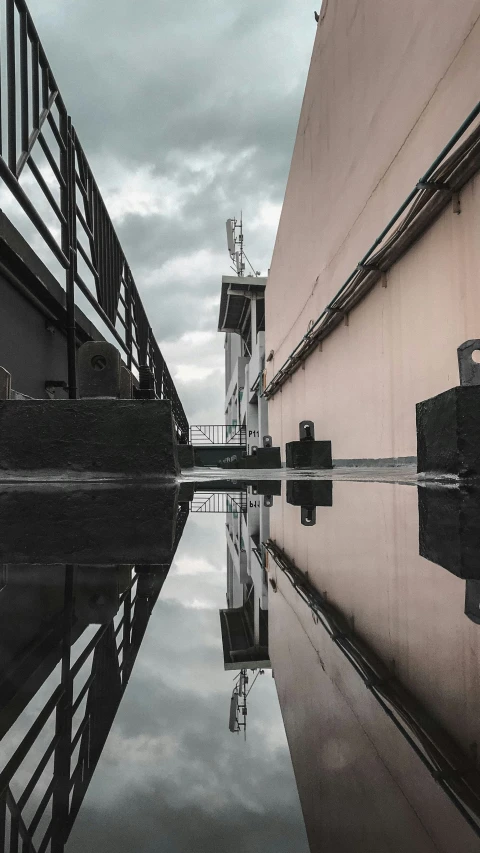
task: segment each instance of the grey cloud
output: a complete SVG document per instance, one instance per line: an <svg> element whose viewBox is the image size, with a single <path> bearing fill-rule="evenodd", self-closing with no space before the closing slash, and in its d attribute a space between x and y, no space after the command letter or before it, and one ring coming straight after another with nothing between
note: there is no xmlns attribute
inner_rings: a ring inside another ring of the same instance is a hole
<svg viewBox="0 0 480 853"><path fill-rule="evenodd" d="M176 380L176 384L185 409L189 412L191 423L200 424L224 422L223 402L224 382L223 373L218 372L205 379L186 382Z"/></svg>
<svg viewBox="0 0 480 853"><path fill-rule="evenodd" d="M244 209L246 250L256 270L267 271L273 249L274 233L257 218L263 204L281 204L315 29L310 6L293 0L246 0L236 5L217 0L175 2L147 0L132 4L129 0L83 0L30 0L30 7L66 103L101 188L105 193L113 169L119 168L118 183L139 168L149 169L152 181L165 178L173 182L182 199L177 211L131 211L117 220L119 234L159 343L177 341L186 330L216 329L216 311L209 302L219 294L221 274L230 270L225 247L224 220ZM221 417L223 387L213 376L201 389L207 394L200 400L198 388L182 386L188 416L211 422ZM167 282L157 274L174 259L205 251L218 259L218 269L203 270L192 265L192 277L187 280L172 269ZM180 345L168 358L172 372L183 356ZM191 158L211 161L209 168L198 168Z"/></svg>
<svg viewBox="0 0 480 853"><path fill-rule="evenodd" d="M168 577L152 617L145 639L111 734L67 847L67 853L94 849L99 853L122 849L150 853L160 849L166 853L190 851L258 851L264 853L307 853L308 848L274 685L270 672L260 677L252 693L247 741L228 732L228 712L233 673L223 671L219 622L216 609L190 609L181 602L200 591L215 608L220 606L225 591L224 550L224 518L192 518L176 556L183 572L194 569L199 556L214 564L211 572L196 575L174 572ZM205 549L205 537L210 538L210 551Z"/></svg>
<svg viewBox="0 0 480 853"><path fill-rule="evenodd" d="M68 853L92 848L103 853L119 847L144 851L160 849L167 851L216 850L307 851L286 743L271 747L265 733L266 725L275 728L281 724L271 676L263 676L261 704L255 712L264 716L265 728L251 720L248 742L229 733L227 725L231 674L217 668L217 688L211 692L210 676L201 655L195 650L196 628L204 627L204 617L195 612L193 623L189 625L190 614L175 622L177 629L172 635L172 623L160 605L155 616L155 626L142 653L143 663L135 669L116 722L114 736L98 768L88 796L73 831ZM181 627L192 634L191 644L175 650L176 666L182 671L186 665L189 678L174 686L162 676L165 662ZM153 660L156 664L156 677L151 677ZM139 731L143 742L136 746ZM190 670L192 656L197 665Z"/></svg>
<svg viewBox="0 0 480 853"><path fill-rule="evenodd" d="M299 841L298 821L282 808L276 809L266 821L264 814L246 812L233 801L230 806L212 815L190 805L174 810L165 801L165 792L160 785L152 789L153 799L145 799L141 791L135 791L114 807L101 813L93 807L85 809L80 819L84 825L84 833L79 840L75 828L68 849L69 853L84 853L85 849L94 849L103 853L117 853L118 849L134 850L140 853L156 853L160 849L165 853L213 853L219 851L233 853L293 853L307 853L306 842ZM275 774L265 779L266 784L275 785Z"/></svg>

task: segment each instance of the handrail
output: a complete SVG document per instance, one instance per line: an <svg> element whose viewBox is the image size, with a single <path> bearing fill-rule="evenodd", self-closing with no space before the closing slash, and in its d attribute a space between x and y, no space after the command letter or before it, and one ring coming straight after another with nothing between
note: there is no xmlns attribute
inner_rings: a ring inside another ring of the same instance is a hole
<svg viewBox="0 0 480 853"><path fill-rule="evenodd" d="M300 598L311 610L314 620L327 634L362 680L370 692L409 744L436 781L476 834L480 838L480 775L474 764L457 745L449 733L432 717L428 711L391 671L373 649L355 633L345 615L322 594L315 587L304 572L291 561L288 556L273 540L268 539L263 546Z"/></svg>
<svg viewBox="0 0 480 853"><path fill-rule="evenodd" d="M207 425L190 425L190 443L194 445L230 445L239 446L246 445L246 426L233 424L211 424Z"/></svg>
<svg viewBox="0 0 480 853"><path fill-rule="evenodd" d="M188 443L189 425L175 386L150 325L132 274L107 209L61 95L27 6L25 0L0 0L0 12L4 4L6 26L0 29L0 63L5 56L5 83L2 94L7 104L4 123L0 122L0 177L65 272L67 316L68 385L70 398L76 398L76 336L75 311L77 289L84 295L121 348L129 369L147 366L153 371L156 397L170 400L177 438L182 443ZM47 215L42 215L32 199L32 189L19 183L26 166L46 205Z"/></svg>
<svg viewBox="0 0 480 853"><path fill-rule="evenodd" d="M445 207L451 199L480 168L480 147L478 126L447 161L447 157L480 114L480 100L413 189L349 276L276 372L261 395L268 399L273 397L313 351L339 324L347 314L429 226ZM397 228L386 241L387 236L398 222ZM405 218L399 222L405 212Z"/></svg>

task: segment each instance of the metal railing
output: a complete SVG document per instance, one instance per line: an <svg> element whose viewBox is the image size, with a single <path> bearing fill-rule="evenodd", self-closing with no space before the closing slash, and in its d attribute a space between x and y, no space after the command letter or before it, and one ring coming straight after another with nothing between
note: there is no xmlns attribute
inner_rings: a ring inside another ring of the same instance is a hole
<svg viewBox="0 0 480 853"><path fill-rule="evenodd" d="M268 399L272 398L314 350L348 315L349 311L357 305L381 278L386 285L385 275L388 271L432 224L448 204L454 200L456 213L460 212L457 194L480 169L480 128L477 124L469 136L458 145L467 131L480 116L480 100L415 186L337 292L316 319L310 323L307 331L269 382L262 395Z"/></svg>
<svg viewBox="0 0 480 853"><path fill-rule="evenodd" d="M62 851L81 805L125 689L158 593L152 596L143 576L135 574L120 600L122 614L117 626L112 622L100 626L75 662L72 656L73 641L72 630L75 626L73 574L73 566L65 566L64 610L59 619L51 645L58 650L61 663L60 683L56 686L23 739L0 774L0 851L22 850L31 853L47 851ZM23 783L21 793L13 793L17 774L26 760L33 766L27 785ZM78 722L78 710L83 708L83 714Z"/></svg>
<svg viewBox="0 0 480 853"><path fill-rule="evenodd" d="M211 444L218 445L232 445L239 446L246 445L246 427L243 425L190 425L190 443L194 445L207 445Z"/></svg>
<svg viewBox="0 0 480 853"><path fill-rule="evenodd" d="M188 422L179 397L148 320L130 269L70 117L67 111L26 4L24 0L0 0L0 13L5 13L5 26L0 29L0 177L65 272L66 294L69 397L77 397L75 299L77 288L89 302L118 344L129 369L147 366L153 371L156 397L170 400L178 439L186 443L188 439ZM42 215L31 197L36 193L41 199ZM29 173L30 181L23 181L25 172ZM2 112L2 98L7 109Z"/></svg>
<svg viewBox="0 0 480 853"><path fill-rule="evenodd" d="M119 599L119 609L115 618L95 628L92 638L86 635L80 652L76 654L76 647L89 625L80 621L76 613L74 565L64 566L63 607L50 623L44 625L40 636L2 674L0 681L0 738L7 732L21 709L19 694L32 698L38 689L38 677L44 672L43 685L53 669L58 676L47 700L36 714L33 722L0 773L0 853L62 853L85 796L128 683L151 616L167 575L188 516L188 503L180 503L177 513L174 540L169 562L163 565L139 565L131 567ZM35 685L30 695L31 683Z"/></svg>
<svg viewBox="0 0 480 853"><path fill-rule="evenodd" d="M190 503L190 511L193 513L217 513L221 514L232 513L240 513L246 511L246 491L230 492L205 492L197 491Z"/></svg>

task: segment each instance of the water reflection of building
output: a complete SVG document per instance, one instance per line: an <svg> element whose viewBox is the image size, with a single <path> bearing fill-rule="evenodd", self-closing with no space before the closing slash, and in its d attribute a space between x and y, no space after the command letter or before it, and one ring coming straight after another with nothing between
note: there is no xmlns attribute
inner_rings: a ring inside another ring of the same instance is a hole
<svg viewBox="0 0 480 853"><path fill-rule="evenodd" d="M142 563L128 565L46 562L45 539L40 536L36 551L35 526L25 528L22 548L30 552L31 563L3 563L0 593L0 745L7 762L0 768L0 851L41 851L62 852L91 780L125 690L154 607L163 586L188 515L188 503L178 501L178 491L163 487L147 488L149 502L163 505L164 515L156 545L161 563L151 563L152 538L146 537L146 550L142 552L142 538L137 539L137 554ZM72 507L68 487L62 486L63 517L51 516L49 536L54 544L56 560L64 547L72 559L81 556L82 529L93 523L91 514L75 518L78 495L72 495ZM92 487L82 497L90 497L104 532L103 559L116 545L110 543L112 525L104 525L108 504L116 513L117 501L107 502L110 492ZM0 529L0 551L14 557L15 547L4 527ZM9 512L5 505L11 499L17 507L23 496L2 493L2 514ZM59 536L65 523L70 526L70 538L64 544ZM92 540L101 546L101 533L92 530ZM13 742L8 733L16 723ZM74 541L79 542L77 552L71 550Z"/></svg>
<svg viewBox="0 0 480 853"><path fill-rule="evenodd" d="M225 333L225 423L233 428L238 425L242 426L246 429L247 451L250 455L253 446L262 446L263 436L268 434L267 400L261 396L263 391L262 376L265 365L265 302L264 297L266 278L222 276L222 286L218 330Z"/></svg>
<svg viewBox="0 0 480 853"><path fill-rule="evenodd" d="M225 669L239 670L244 668L253 669L270 667L268 648L268 595L263 544L269 537L269 515L273 491L277 491L277 484L266 481L249 486L245 485L246 499L243 509L233 499L228 502L226 517L227 563L227 608L220 611L220 616Z"/></svg>
<svg viewBox="0 0 480 853"><path fill-rule="evenodd" d="M334 481L332 506L317 507L315 526L303 528L297 508L287 502L273 506L268 547L269 605L269 649L312 853L388 850L393 853L468 852L478 851L480 831L480 764L478 759L480 696L478 685L479 629L468 610L473 608L471 583L478 584L480 565L477 546L480 502L470 491L418 489L408 484Z"/></svg>

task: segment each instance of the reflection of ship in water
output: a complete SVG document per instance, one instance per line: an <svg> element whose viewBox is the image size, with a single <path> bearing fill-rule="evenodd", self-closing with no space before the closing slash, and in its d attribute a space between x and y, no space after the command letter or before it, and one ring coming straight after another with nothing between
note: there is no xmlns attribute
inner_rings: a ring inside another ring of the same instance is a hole
<svg viewBox="0 0 480 853"><path fill-rule="evenodd" d="M455 488L340 481L333 483L333 502L316 511L316 523L309 531L291 502L275 503L270 518L270 540L266 543L269 584L269 651L288 738L311 850L360 851L478 851L480 831L480 768L478 760L480 705L478 658L480 651L478 616L480 501L478 492Z"/></svg>
<svg viewBox="0 0 480 853"><path fill-rule="evenodd" d="M188 503L178 501L178 488L170 486L146 487L146 495L138 485L136 497L124 486L85 487L71 491L67 486L2 491L0 514L14 517L16 506L35 504L40 512L20 539L18 525L11 529L1 526L1 553L10 559L2 564L2 586L0 590L0 733L2 754L7 758L0 772L0 851L63 851L123 696L154 607L163 586L188 515ZM130 537L138 531L138 524L149 533L136 539L138 562L127 564L113 562L122 546L131 558ZM124 504L131 515L131 526L118 538L118 508ZM50 515L48 530L38 527L38 536L34 536L39 517L55 504L58 513ZM92 542L98 549L99 565L91 561ZM13 745L9 744L9 730L14 731ZM141 517L146 507L151 507L146 519Z"/></svg>
<svg viewBox="0 0 480 853"><path fill-rule="evenodd" d="M264 544L268 541L270 528L269 515L276 496L278 500L282 492L281 481L259 480L255 482L231 483L227 492L228 484L218 480L217 489L223 491L224 500L223 509L226 514L227 568L227 608L220 610L223 653L225 670L239 671L231 697L229 728L233 732L246 731L247 698L259 673L271 668L268 631L268 590L266 564L267 552ZM327 480L290 480L285 483L286 502L298 508L301 524L310 527L316 524L316 507L332 505L332 482ZM209 497L203 506L219 505L218 497L216 503ZM256 671L249 686L249 670ZM235 486L241 492L232 492Z"/></svg>
<svg viewBox="0 0 480 853"><path fill-rule="evenodd" d="M268 596L264 544L269 535L269 511L273 503L273 496L280 493L280 482L263 480L256 482L239 484L243 496L241 500L226 492L227 590L227 608L220 610L220 619L224 664L225 670L239 671L232 693L230 707L229 727L232 732L246 731L247 715L247 698L258 676L271 667L268 649ZM248 670L255 670L250 687Z"/></svg>
<svg viewBox="0 0 480 853"><path fill-rule="evenodd" d="M240 511L236 505L229 503L226 516L227 564L227 608L220 611L225 670L253 669L270 667L268 652L268 619L267 582L263 544L269 537L269 511L273 495L278 489L279 484L269 481L259 482L245 487L246 493L244 509Z"/></svg>

